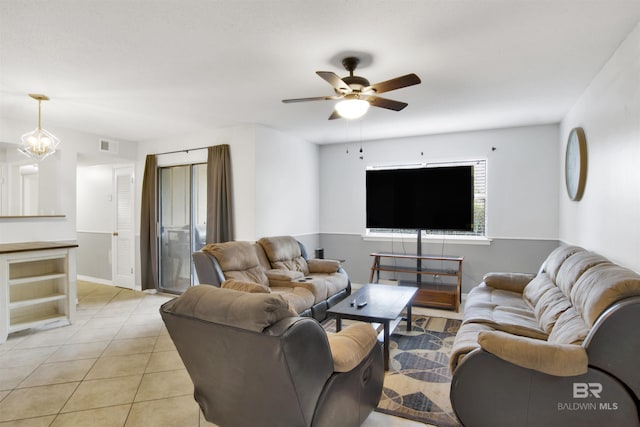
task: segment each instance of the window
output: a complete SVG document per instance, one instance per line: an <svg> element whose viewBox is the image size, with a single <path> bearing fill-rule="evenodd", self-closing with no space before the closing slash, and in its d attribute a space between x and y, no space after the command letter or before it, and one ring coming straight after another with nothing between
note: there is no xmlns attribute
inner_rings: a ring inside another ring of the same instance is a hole
<svg viewBox="0 0 640 427"><path fill-rule="evenodd" d="M474 188L474 224L473 231L448 231L444 232L440 230L423 230L423 235L433 235L478 236L485 236L486 230L486 195L487 191L486 174L486 160L472 160L474 161L433 163L426 164L425 167L466 166L473 166ZM393 229L373 228L367 230L367 234L409 234L415 236L416 230L411 229Z"/></svg>

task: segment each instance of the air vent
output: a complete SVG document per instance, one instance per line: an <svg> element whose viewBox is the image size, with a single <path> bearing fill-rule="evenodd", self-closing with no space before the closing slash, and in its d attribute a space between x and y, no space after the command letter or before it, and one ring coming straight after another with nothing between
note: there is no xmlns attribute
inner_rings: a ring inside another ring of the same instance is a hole
<svg viewBox="0 0 640 427"><path fill-rule="evenodd" d="M104 139L100 139L99 142L99 151L107 153L116 154L118 153L118 143L113 141L111 141Z"/></svg>

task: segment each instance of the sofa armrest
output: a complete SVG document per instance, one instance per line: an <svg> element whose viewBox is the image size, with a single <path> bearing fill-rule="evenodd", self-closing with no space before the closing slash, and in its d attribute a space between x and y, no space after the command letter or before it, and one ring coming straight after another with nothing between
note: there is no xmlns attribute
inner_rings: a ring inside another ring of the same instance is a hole
<svg viewBox="0 0 640 427"><path fill-rule="evenodd" d="M281 269L273 269L265 271L265 273L271 286L294 286L290 282L300 279L304 277L303 273L299 271L293 271Z"/></svg>
<svg viewBox="0 0 640 427"><path fill-rule="evenodd" d="M488 273L484 276L483 280L485 284L494 288L509 291L521 293L523 292L526 286L535 276L534 274L522 273L509 273L491 272L493 273Z"/></svg>
<svg viewBox="0 0 640 427"><path fill-rule="evenodd" d="M482 349L510 363L547 374L557 376L574 376L586 373L588 369L588 355L582 346L570 344L553 344L545 341L514 335L499 331L486 331L478 333L478 342Z"/></svg>
<svg viewBox="0 0 640 427"><path fill-rule="evenodd" d="M198 279L198 284L207 284L216 286L220 286L225 279L225 277L217 260L211 255L202 251L193 252L193 261Z"/></svg>
<svg viewBox="0 0 640 427"><path fill-rule="evenodd" d="M322 273L329 274L336 273L339 269L341 265L339 261L327 259L308 259L307 262L310 273Z"/></svg>
<svg viewBox="0 0 640 427"><path fill-rule="evenodd" d="M338 333L327 333L327 335L334 365L334 372L348 372L355 368L371 351L374 346L377 342L377 334L370 323L356 323L346 327Z"/></svg>

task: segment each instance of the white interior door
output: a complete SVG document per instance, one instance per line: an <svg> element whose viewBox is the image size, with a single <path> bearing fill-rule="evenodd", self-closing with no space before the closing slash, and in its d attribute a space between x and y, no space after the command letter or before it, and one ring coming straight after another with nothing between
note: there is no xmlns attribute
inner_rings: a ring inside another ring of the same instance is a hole
<svg viewBox="0 0 640 427"><path fill-rule="evenodd" d="M135 281L134 266L135 266L134 239L134 184L133 167L119 167L113 169L113 181L115 198L114 209L114 229L112 243L112 275L114 285L133 289Z"/></svg>

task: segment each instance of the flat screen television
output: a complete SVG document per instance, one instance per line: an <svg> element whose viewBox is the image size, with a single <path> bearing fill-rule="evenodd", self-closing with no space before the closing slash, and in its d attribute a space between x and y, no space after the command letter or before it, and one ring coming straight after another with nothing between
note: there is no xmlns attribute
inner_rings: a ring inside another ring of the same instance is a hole
<svg viewBox="0 0 640 427"><path fill-rule="evenodd" d="M474 206L473 166L447 166L445 167L428 167L408 169L375 169L366 171L366 228L413 229L421 229L451 231L473 231Z"/></svg>

